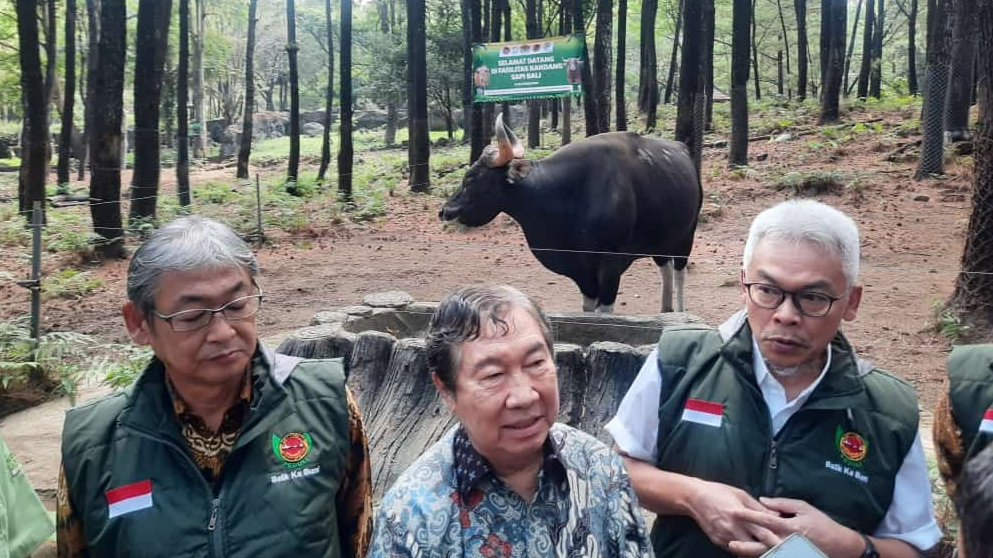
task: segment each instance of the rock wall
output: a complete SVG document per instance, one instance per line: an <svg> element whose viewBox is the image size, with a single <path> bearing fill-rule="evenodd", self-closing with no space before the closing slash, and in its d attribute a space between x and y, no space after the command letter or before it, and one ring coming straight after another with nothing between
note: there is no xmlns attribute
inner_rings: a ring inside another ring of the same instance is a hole
<svg viewBox="0 0 993 558"><path fill-rule="evenodd" d="M457 422L434 389L425 362L423 335L437 303L416 302L407 293L393 292L366 296L361 305L349 306L316 314L311 326L298 330L277 348L277 352L309 358L341 358L345 361L349 387L357 399L370 442L375 496L378 500L399 475L428 447ZM663 329L675 325L700 322L699 318L680 313L645 316L597 315L578 313L552 313L548 315L553 328L560 394L559 420L588 432L609 444L611 440L603 430Z"/></svg>

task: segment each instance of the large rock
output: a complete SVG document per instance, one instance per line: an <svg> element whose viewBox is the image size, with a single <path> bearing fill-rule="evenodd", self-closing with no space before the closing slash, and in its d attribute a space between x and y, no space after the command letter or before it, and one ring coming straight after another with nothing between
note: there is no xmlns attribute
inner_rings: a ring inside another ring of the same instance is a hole
<svg viewBox="0 0 993 558"><path fill-rule="evenodd" d="M304 135L312 137L322 136L324 132L324 126L321 124L313 122L309 122L302 125L301 131Z"/></svg>

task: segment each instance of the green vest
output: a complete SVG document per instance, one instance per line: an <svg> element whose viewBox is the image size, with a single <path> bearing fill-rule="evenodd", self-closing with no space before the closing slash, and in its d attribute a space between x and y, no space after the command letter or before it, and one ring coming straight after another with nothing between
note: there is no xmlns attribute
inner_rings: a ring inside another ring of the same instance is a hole
<svg viewBox="0 0 993 558"><path fill-rule="evenodd" d="M154 361L129 391L68 411L62 440L64 468L72 503L94 558L136 556L161 557L339 557L341 553L336 512L336 494L341 485L349 452L349 423L343 367L339 360L307 360L271 353L260 344L252 369L264 379L261 389L256 389L249 414L215 487L210 487L187 452L187 443L179 431L160 362ZM150 480L151 506L110 517L109 500L146 491Z"/></svg>
<svg viewBox="0 0 993 558"><path fill-rule="evenodd" d="M755 496L796 498L808 502L841 524L870 535L884 518L892 499L896 476L917 435L918 409L914 389L907 383L856 358L848 342L840 333L833 339L830 369L805 403L774 438L770 414L756 381L752 363L752 333L742 312L716 331L699 325L666 329L658 344L659 369L662 376L658 445L660 469L738 487ZM652 540L657 558L727 558L731 554L713 545L692 519L684 516L658 516L652 530ZM699 409L702 401L723 406L702 405L704 409L721 416L719 427L683 420L689 399L698 400L689 406Z"/></svg>
<svg viewBox="0 0 993 558"><path fill-rule="evenodd" d="M19 463L7 447L4 441L0 436L0 558L26 558L54 532L53 521L42 505Z"/></svg>
<svg viewBox="0 0 993 558"><path fill-rule="evenodd" d="M961 431L963 446L967 452L966 460L977 454L993 441L993 430L981 430L986 413L993 413L993 344L977 345L956 346L948 358L947 365L949 380L949 396L952 414ZM986 424L993 423L992 417Z"/></svg>

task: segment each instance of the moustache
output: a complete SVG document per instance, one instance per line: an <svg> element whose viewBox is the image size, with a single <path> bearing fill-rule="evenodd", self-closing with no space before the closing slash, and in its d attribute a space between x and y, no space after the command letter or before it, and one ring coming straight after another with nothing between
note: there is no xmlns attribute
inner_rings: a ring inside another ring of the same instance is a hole
<svg viewBox="0 0 993 558"><path fill-rule="evenodd" d="M802 337L796 335L777 332L773 331L774 332L762 332L760 339L763 341L772 341L785 342L797 345L806 348L810 347L809 341Z"/></svg>

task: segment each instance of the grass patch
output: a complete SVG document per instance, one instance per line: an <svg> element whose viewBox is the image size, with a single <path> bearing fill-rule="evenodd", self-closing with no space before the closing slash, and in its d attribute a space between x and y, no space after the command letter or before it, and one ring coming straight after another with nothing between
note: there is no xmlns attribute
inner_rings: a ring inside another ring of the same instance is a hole
<svg viewBox="0 0 993 558"><path fill-rule="evenodd" d="M962 320L953 309L947 306L941 301L935 300L932 304L935 320L935 331L947 339L953 344L957 344L970 329Z"/></svg>
<svg viewBox="0 0 993 558"><path fill-rule="evenodd" d="M89 273L70 268L42 278L41 292L43 299L59 298L70 299L79 299L93 291L103 287L103 281L94 277Z"/></svg>
<svg viewBox="0 0 993 558"><path fill-rule="evenodd" d="M791 190L795 196L805 197L826 194L841 194L845 189L844 175L839 171L832 171L819 170L806 172L790 172L771 185L775 191Z"/></svg>

